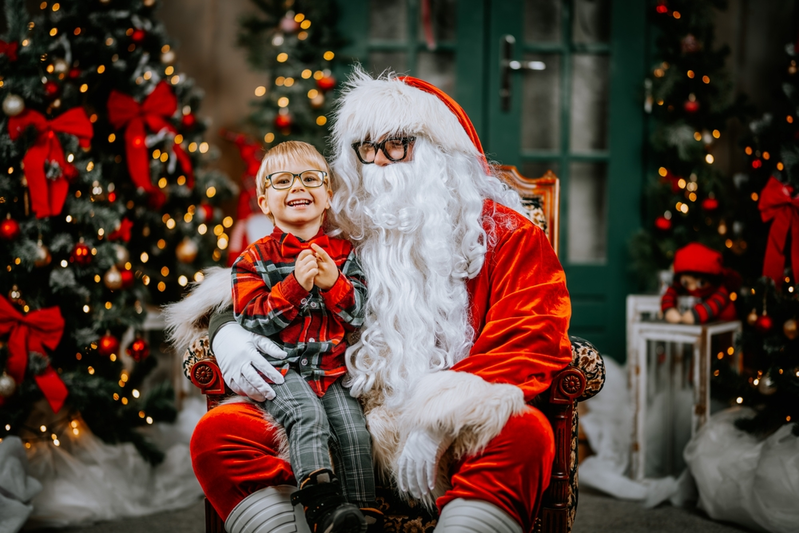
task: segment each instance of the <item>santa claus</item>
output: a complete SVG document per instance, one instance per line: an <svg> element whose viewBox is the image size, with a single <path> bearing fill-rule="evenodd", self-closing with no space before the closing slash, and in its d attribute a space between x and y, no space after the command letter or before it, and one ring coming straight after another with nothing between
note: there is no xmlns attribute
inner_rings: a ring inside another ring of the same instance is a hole
<svg viewBox="0 0 799 533"><path fill-rule="evenodd" d="M530 532L548 481L554 453L553 431L544 415L527 403L547 389L553 376L572 360L568 331L570 305L564 273L544 233L522 216L519 198L492 173L472 124L458 104L430 84L414 78L385 75L375 79L356 68L339 101L333 132L333 201L327 231L353 241L369 284L365 325L346 353L351 394L361 399L372 438L376 468L403 496L439 509L438 532ZM232 320L228 271L219 268L168 313L178 342L192 338L195 321L214 309L209 328L213 350L229 388L256 401L225 403L208 412L196 427L191 445L193 467L206 495L232 533L293 530L306 532L304 521L289 499L295 483L283 446L282 429L269 422L255 402L268 401L283 379L259 353L280 353L267 339L246 332Z"/></svg>

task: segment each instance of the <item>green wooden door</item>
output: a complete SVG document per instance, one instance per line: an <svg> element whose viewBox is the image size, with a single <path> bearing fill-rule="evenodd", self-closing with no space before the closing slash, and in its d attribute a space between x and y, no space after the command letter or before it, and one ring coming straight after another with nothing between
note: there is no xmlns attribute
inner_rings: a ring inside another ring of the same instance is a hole
<svg viewBox="0 0 799 533"><path fill-rule="evenodd" d="M436 40L434 50L427 45L422 18L422 0L351 0L341 3L341 27L350 44L341 52L359 61L374 74L388 68L425 79L455 97L472 119L490 159L517 166L525 176L540 176L549 168L561 178L560 258L565 268L573 306L570 334L589 339L603 352L623 361L625 350L625 298L631 287L625 244L640 224L643 127L640 90L644 69L645 2L638 0L430 0L430 20Z"/></svg>

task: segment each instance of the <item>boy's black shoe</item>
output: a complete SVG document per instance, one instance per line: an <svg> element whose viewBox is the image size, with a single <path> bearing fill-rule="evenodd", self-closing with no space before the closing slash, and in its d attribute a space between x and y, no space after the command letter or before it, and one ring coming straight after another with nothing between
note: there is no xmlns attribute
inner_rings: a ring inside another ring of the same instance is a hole
<svg viewBox="0 0 799 533"><path fill-rule="evenodd" d="M346 502L340 492L338 480L330 470L324 469L313 472L302 482L300 490L293 493L291 499L293 505L300 503L304 506L306 519L313 533L365 533L367 526L365 518L357 506Z"/></svg>

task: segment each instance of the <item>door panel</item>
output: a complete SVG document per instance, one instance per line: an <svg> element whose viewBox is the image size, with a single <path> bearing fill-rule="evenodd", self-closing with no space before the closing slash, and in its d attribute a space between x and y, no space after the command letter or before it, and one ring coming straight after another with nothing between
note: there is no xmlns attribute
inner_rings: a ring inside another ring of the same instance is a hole
<svg viewBox="0 0 799 533"><path fill-rule="evenodd" d="M490 160L518 166L524 176L539 176L551 169L561 179L560 250L573 305L570 333L590 339L601 350L623 360L624 351L624 300L630 289L626 249L628 237L640 226L643 118L640 108L640 82L644 73L645 1L624 0L430 0L431 19L436 39L436 49L428 49L421 16L422 1L339 0L341 27L350 42L339 55L358 60L374 74L388 68L425 79L452 95L467 111L479 134ZM523 68L533 62L544 63L545 70L508 70L502 59L518 61Z"/></svg>

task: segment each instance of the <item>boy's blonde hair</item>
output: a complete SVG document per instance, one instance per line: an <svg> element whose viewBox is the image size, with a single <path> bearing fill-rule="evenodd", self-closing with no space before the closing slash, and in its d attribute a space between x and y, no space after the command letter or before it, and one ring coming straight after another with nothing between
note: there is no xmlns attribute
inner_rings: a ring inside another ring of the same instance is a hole
<svg viewBox="0 0 799 533"><path fill-rule="evenodd" d="M265 154L256 177L257 192L259 196L266 195L266 177L270 174L284 169L298 160L309 165L308 169L321 170L327 172L327 188L331 190L331 171L325 159L313 145L300 141L286 141L276 145Z"/></svg>

